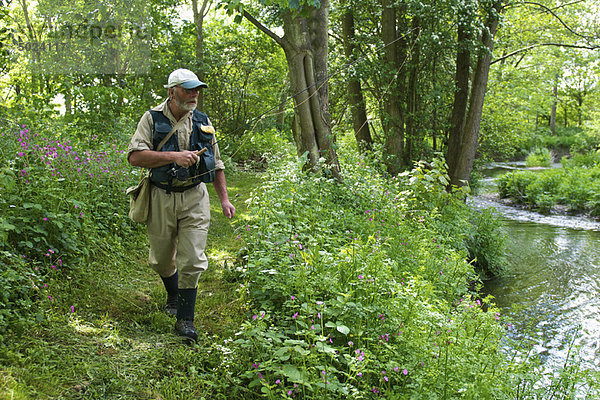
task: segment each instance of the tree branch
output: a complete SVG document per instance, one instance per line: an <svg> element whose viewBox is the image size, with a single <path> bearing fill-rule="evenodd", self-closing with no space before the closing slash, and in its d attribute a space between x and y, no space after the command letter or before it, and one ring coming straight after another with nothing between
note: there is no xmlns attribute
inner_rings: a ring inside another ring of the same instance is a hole
<svg viewBox="0 0 600 400"><path fill-rule="evenodd" d="M534 48L545 46L550 46L572 48L593 50L597 50L600 46L591 46L577 45L561 43L541 43L537 44L534 44L521 49L517 50L491 61L490 65L499 62L517 54L525 52Z"/></svg>
<svg viewBox="0 0 600 400"><path fill-rule="evenodd" d="M25 0L21 0L21 5L26 23L27 29L29 33L29 39L33 41L37 41L37 36L30 19L28 11L27 4Z"/></svg>
<svg viewBox="0 0 600 400"><path fill-rule="evenodd" d="M284 39L280 37L266 27L257 20L245 10L243 12L243 16L250 22L254 25L261 31L271 38L277 43L281 46L283 47L285 43Z"/></svg>
<svg viewBox="0 0 600 400"><path fill-rule="evenodd" d="M523 1L523 5L524 4L534 5L544 10L549 13L561 23L568 31L577 36L583 38L587 40L594 39L594 38L579 33L575 31L562 20L553 10L546 6L540 3L529 1ZM576 3L577 2L573 2L572 4Z"/></svg>
<svg viewBox="0 0 600 400"><path fill-rule="evenodd" d="M204 0L202 4L202 6L200 10L199 9L199 14L202 15L203 18L207 16L211 5L212 5L212 0Z"/></svg>
<svg viewBox="0 0 600 400"><path fill-rule="evenodd" d="M571 5L580 3L584 3L588 0L575 0L568 3L564 3L556 6L557 7L553 7L553 9L557 9L567 7Z"/></svg>

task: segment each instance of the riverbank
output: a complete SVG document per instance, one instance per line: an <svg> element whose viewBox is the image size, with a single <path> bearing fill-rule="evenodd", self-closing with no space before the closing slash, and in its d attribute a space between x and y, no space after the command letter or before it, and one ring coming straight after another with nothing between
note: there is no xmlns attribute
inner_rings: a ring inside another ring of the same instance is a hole
<svg viewBox="0 0 600 400"><path fill-rule="evenodd" d="M560 204L553 205L547 213L542 213L531 205L519 202L511 198L501 198L496 191L496 193L485 193L476 196L492 203L496 203L507 207L511 207L519 210L537 213L542 215L578 217L587 219L598 220L600 221L600 218L593 217L590 213L577 210L570 210L567 206Z"/></svg>
<svg viewBox="0 0 600 400"><path fill-rule="evenodd" d="M322 175L305 174L295 157L274 161L262 178L251 174L228 175L228 187L239 214L233 222L222 217L218 201L211 204L212 219L208 252L211 268L201 278L195 319L201 335L197 344L189 346L173 333L173 319L163 313L164 290L159 279L147 270L145 232L141 225L132 226L132 236L122 238L117 231L110 247L90 258L90 264L48 273L52 299L43 299L41 319L22 332L3 335L0 356L2 399L54 398L69 399L235 399L280 398L326 399L419 397L425 393L435 398L512 398L516 392L547 393L551 389L534 387L541 379L534 363L517 362L503 350L507 321L488 300L474 295L467 286L476 278L472 264L465 261L465 249L479 247L480 253L491 255L496 237L493 221L466 208L462 196L445 192L444 169L418 170L390 181L366 163L348 164L343 185ZM570 381L559 381L552 390L567 394L575 375L568 375Z"/></svg>
<svg viewBox="0 0 600 400"><path fill-rule="evenodd" d="M419 398L426 394L431 398L506 398L567 396L576 377L567 373L567 380L556 381L545 371L537 369L536 357L529 355L526 342L508 347L510 323L493 305L490 298L483 299L469 290L468 284L476 279L473 265L465 260L466 248L474 251L478 245L482 257L492 261L494 248L501 237L488 213L473 213L465 204L461 193L446 193L445 171L440 162L390 180L362 160L346 165L343 185L321 176L306 175L292 159L280 160L269 167L261 191L251 200L257 217L247 227L248 259L241 272L246 281L252 308L251 315L228 349L247 364L241 380L256 393L259 389L267 398L344 399L351 396L358 398ZM541 385L544 380L552 381L552 388Z"/></svg>
<svg viewBox="0 0 600 400"><path fill-rule="evenodd" d="M600 202L598 198L600 187L597 182L600 175L600 155L595 153L581 154L577 153L571 159L563 159L561 168L550 168L543 170L535 170L529 169L507 172L497 177L495 181L500 197L513 199L518 203L523 203L542 213L549 214L558 213L562 214L566 212L571 215L591 216L595 217L600 216Z"/></svg>

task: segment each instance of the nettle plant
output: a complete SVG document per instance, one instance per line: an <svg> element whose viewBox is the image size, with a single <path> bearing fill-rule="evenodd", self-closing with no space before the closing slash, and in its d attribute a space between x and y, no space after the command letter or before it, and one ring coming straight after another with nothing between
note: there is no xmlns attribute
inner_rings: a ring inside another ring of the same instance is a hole
<svg viewBox="0 0 600 400"><path fill-rule="evenodd" d="M339 183L320 175L306 175L299 164L282 159L265 174L263 185L249 201L257 218L246 227L248 257L243 274L253 311L233 342L249 361L243 376L256 394L271 398L399 398L410 394L425 393L446 397L459 393L466 396L504 390L500 376L506 363L499 349L504 328L498 313L487 299L480 299L468 290L469 283L477 279L472 266L464 260L464 255L447 244L452 242L436 231L437 219L453 194L447 194L439 201L431 193L445 193L446 183L439 170L422 169L390 181L364 159L345 168L344 183ZM465 203L451 201L453 208Z"/></svg>

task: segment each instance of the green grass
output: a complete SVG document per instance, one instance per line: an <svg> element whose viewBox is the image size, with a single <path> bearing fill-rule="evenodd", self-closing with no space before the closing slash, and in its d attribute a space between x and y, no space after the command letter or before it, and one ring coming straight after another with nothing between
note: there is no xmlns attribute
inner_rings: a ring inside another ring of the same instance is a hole
<svg viewBox="0 0 600 400"><path fill-rule="evenodd" d="M182 342L173 332L174 319L165 315L162 310L165 295L161 280L146 266L147 249L144 230L141 225L129 243L113 243L88 266L73 269L72 276L65 279L68 284L54 290L52 302L47 303L43 322L32 327L21 336L14 333L5 336L0 346L0 399L153 399L212 398L214 381L220 376L216 366L221 364L222 351L216 346L237 329L243 318L245 306L238 291L239 283L227 281L227 268L237 256L241 243L236 231L249 217L244 201L260 179L254 174L239 173L227 178L232 203L237 207L237 216L231 221L223 217L217 196L210 187L212 220L207 251L210 267L200 280L196 310L196 319L200 337L198 344L190 347Z"/></svg>
<svg viewBox="0 0 600 400"><path fill-rule="evenodd" d="M218 198L213 188L209 185L209 192L211 200L211 225L209 231L209 239L207 250L210 265L219 267L210 269L201 276L198 288L198 296L196 308L197 318L208 332L220 335L233 333L231 329L236 329L241 322L240 312L243 307L238 293L239 283L227 281L229 269L233 267L243 243L237 231L242 228L251 217L249 213L245 202L248 198L250 193L260 182L259 176L251 173L238 173L228 179L228 190L231 202L236 208L236 215L231 221L223 216Z"/></svg>

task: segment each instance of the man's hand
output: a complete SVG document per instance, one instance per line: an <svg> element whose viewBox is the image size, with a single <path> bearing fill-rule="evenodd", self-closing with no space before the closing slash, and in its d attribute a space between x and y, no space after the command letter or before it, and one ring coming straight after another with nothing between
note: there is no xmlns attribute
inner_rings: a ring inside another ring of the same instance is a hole
<svg viewBox="0 0 600 400"><path fill-rule="evenodd" d="M224 216L230 219L234 217L236 209L235 208L231 203L231 202L227 200L221 203Z"/></svg>
<svg viewBox="0 0 600 400"><path fill-rule="evenodd" d="M185 151L176 152L174 156L174 162L178 165L187 168L195 164L198 160L198 156L196 152L192 151L184 150Z"/></svg>
<svg viewBox="0 0 600 400"><path fill-rule="evenodd" d="M220 200L224 216L230 219L234 217L235 213L235 207L231 203L229 199L227 189L225 176L223 170L215 170L215 179L213 183L213 186Z"/></svg>

